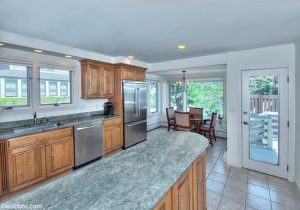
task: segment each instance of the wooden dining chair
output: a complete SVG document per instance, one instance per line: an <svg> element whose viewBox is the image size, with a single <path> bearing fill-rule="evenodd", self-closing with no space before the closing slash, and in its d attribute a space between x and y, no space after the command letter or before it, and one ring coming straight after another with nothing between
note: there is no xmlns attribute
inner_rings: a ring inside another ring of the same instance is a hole
<svg viewBox="0 0 300 210"><path fill-rule="evenodd" d="M173 130L175 130L175 126L174 115L174 108L172 107L168 107L170 108L166 108L167 122L168 128L168 132L170 128L173 127Z"/></svg>
<svg viewBox="0 0 300 210"><path fill-rule="evenodd" d="M190 107L190 112L189 110L191 117L192 118L199 118L203 119L203 108L194 107Z"/></svg>
<svg viewBox="0 0 300 210"><path fill-rule="evenodd" d="M217 113L212 113L211 118L210 120L204 120L204 122L201 126L199 131L200 133L203 132L205 136L207 136L206 134L208 133L209 140L211 145L213 146L213 140L216 141L215 131L215 127L216 123Z"/></svg>
<svg viewBox="0 0 300 210"><path fill-rule="evenodd" d="M189 111L191 119L198 118L202 119L203 121L203 108L194 107L190 107ZM196 121L192 121L191 124L192 128L196 128L194 130L195 132L199 132L198 123L200 122Z"/></svg>
<svg viewBox="0 0 300 210"><path fill-rule="evenodd" d="M175 130L178 131L191 131L191 127L190 116L189 112L181 112L175 111L174 115L175 123Z"/></svg>

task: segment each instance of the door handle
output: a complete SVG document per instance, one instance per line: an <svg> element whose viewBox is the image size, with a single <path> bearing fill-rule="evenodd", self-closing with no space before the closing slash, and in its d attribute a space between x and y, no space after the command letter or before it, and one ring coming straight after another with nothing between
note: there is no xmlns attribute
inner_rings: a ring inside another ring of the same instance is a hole
<svg viewBox="0 0 300 210"><path fill-rule="evenodd" d="M245 125L248 125L249 123L245 121L243 121L244 126Z"/></svg>
<svg viewBox="0 0 300 210"><path fill-rule="evenodd" d="M244 111L243 114L246 115L249 113L246 111Z"/></svg>

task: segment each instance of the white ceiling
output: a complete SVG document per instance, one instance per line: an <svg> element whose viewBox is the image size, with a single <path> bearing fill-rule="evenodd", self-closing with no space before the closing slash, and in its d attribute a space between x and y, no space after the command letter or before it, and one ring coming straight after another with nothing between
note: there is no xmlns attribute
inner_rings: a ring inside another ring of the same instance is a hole
<svg viewBox="0 0 300 210"><path fill-rule="evenodd" d="M294 0L157 0L87 0L83 1L65 0L53 0L49 1L33 0L22 1L18 0L1 0L0 13L0 30L16 33L52 42L113 56L122 56L133 55L137 59L150 63L213 54L230 51L261 47L292 42L300 37L300 0ZM177 44L186 44L188 49L181 51L176 49Z"/></svg>

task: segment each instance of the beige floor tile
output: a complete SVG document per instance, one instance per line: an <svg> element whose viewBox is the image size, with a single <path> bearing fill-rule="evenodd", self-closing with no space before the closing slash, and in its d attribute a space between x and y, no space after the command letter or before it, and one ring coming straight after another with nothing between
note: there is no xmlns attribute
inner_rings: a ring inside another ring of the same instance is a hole
<svg viewBox="0 0 300 210"><path fill-rule="evenodd" d="M270 200L270 196L269 189L265 188L255 185L251 184L248 184L247 192L254 195L261 197L265 199Z"/></svg>
<svg viewBox="0 0 300 210"><path fill-rule="evenodd" d="M248 173L248 169L235 167L236 166L230 166L231 169L237 171L242 172L247 174Z"/></svg>
<svg viewBox="0 0 300 210"><path fill-rule="evenodd" d="M251 207L254 208L264 210L271 210L271 203L270 201L259 197L251 194L247 194L246 205Z"/></svg>
<svg viewBox="0 0 300 210"><path fill-rule="evenodd" d="M268 179L268 175L263 173L257 172L252 170L248 170L248 175L250 175L260 178L264 179Z"/></svg>
<svg viewBox="0 0 300 210"><path fill-rule="evenodd" d="M280 203L274 202L272 202L272 210L299 210L299 208L294 206L295 207L287 206L286 206Z"/></svg>
<svg viewBox="0 0 300 210"><path fill-rule="evenodd" d="M222 196L212 191L208 190L207 189L206 196L206 200L208 205L214 207L214 208L218 208L220 201Z"/></svg>
<svg viewBox="0 0 300 210"><path fill-rule="evenodd" d="M281 205L295 209L297 209L298 208L297 203L295 199L288 195L282 194L282 193L271 190L270 191L271 201L274 202L281 204Z"/></svg>
<svg viewBox="0 0 300 210"><path fill-rule="evenodd" d="M225 185L221 183L208 179L207 178L206 187L207 189L214 192L219 194L222 195Z"/></svg>
<svg viewBox="0 0 300 210"><path fill-rule="evenodd" d="M270 182L274 182L283 184L287 184L287 185L291 183L287 180L282 178L281 178L273 176L268 175L268 178Z"/></svg>
<svg viewBox="0 0 300 210"><path fill-rule="evenodd" d="M252 175L248 175L248 183L250 183L261 187L268 188L269 188L268 180L263 178L257 177Z"/></svg>
<svg viewBox="0 0 300 210"><path fill-rule="evenodd" d="M247 182L244 182L240 180L230 177L228 177L226 184L226 186L234 187L239 189L245 192L247 191Z"/></svg>
<svg viewBox="0 0 300 210"><path fill-rule="evenodd" d="M269 181L269 186L270 190L276 191L281 193L287 195L294 197L296 197L296 189L294 184L290 183L283 183L285 184L277 182Z"/></svg>
<svg viewBox="0 0 300 210"><path fill-rule="evenodd" d="M246 192L240 189L233 187L229 186L225 186L223 193L223 197L224 195L225 197L240 203L244 203L245 205L246 199Z"/></svg>
<svg viewBox="0 0 300 210"><path fill-rule="evenodd" d="M230 177L241 180L242 181L247 182L247 177L248 177L247 173L241 172L243 171L239 171L233 170L231 169L229 173L229 177Z"/></svg>
<svg viewBox="0 0 300 210"><path fill-rule="evenodd" d="M216 210L218 209L214 207L207 204L206 206L207 210Z"/></svg>
<svg viewBox="0 0 300 210"><path fill-rule="evenodd" d="M227 176L223 174L212 171L211 172L209 176L210 179L221 183L224 184L225 184L227 180Z"/></svg>
<svg viewBox="0 0 300 210"><path fill-rule="evenodd" d="M258 210L258 209L247 206L246 206L245 210Z"/></svg>
<svg viewBox="0 0 300 210"><path fill-rule="evenodd" d="M225 166L217 165L216 164L212 170L218 173L219 173L223 174L227 176L229 174L230 168Z"/></svg>
<svg viewBox="0 0 300 210"><path fill-rule="evenodd" d="M218 210L243 210L245 209L245 205L232 200L227 198L223 196L220 203Z"/></svg>

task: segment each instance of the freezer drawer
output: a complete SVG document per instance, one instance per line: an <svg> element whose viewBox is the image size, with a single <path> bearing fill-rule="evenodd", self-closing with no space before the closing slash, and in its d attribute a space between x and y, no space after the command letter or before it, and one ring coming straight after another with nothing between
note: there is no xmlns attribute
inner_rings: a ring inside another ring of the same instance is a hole
<svg viewBox="0 0 300 210"><path fill-rule="evenodd" d="M139 121L132 123L125 124L124 130L125 134L125 136L124 147L127 148L131 146L147 139L147 121L145 120L141 121Z"/></svg>

